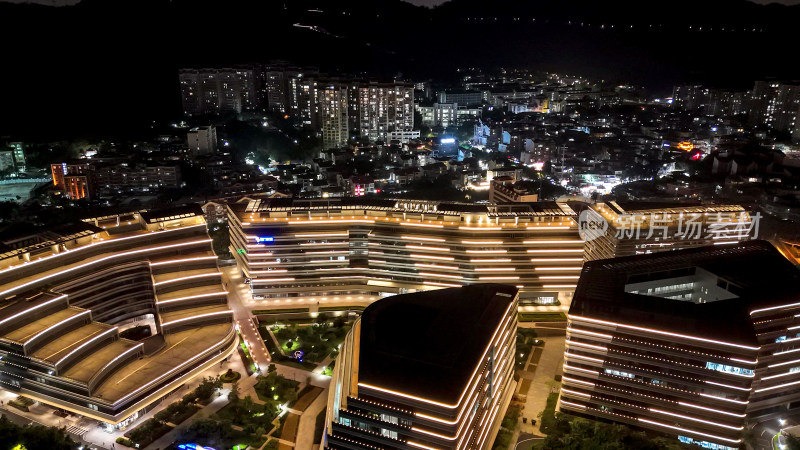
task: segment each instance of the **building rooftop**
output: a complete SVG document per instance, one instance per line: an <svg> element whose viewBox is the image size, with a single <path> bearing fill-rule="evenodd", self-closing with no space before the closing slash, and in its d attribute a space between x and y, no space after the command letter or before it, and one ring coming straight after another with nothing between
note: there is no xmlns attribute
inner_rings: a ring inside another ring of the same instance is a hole
<svg viewBox="0 0 800 450"><path fill-rule="evenodd" d="M754 240L733 245L713 246L587 262L583 268L569 312L573 315L686 333L702 337L717 338L723 337L737 343L758 345L750 314L753 310L797 301L800 290L800 272L767 241ZM714 284L721 294L700 300L702 294L695 293L684 299L668 298L655 292L645 294L641 286L645 284L674 288L677 284L693 282L691 278L711 274Z"/></svg>
<svg viewBox="0 0 800 450"><path fill-rule="evenodd" d="M231 331L231 323L223 323L203 326L198 328L193 328L165 335L165 347L157 353L145 358L140 359L125 365L113 373L96 388L95 395L108 401L116 401L153 381L165 376L173 376L181 370L175 370L186 365L209 348L220 343Z"/></svg>
<svg viewBox="0 0 800 450"><path fill-rule="evenodd" d="M511 286L495 284L480 284L457 288L398 295L375 302L364 310L361 320L359 371L359 382L447 403L456 403L505 313L517 294L517 289Z"/></svg>
<svg viewBox="0 0 800 450"><path fill-rule="evenodd" d="M77 315L82 314L88 314L88 310L75 307L65 307L67 308L55 311L45 316L20 326L3 334L1 338L23 344L40 334L48 330L52 327Z"/></svg>
<svg viewBox="0 0 800 450"><path fill-rule="evenodd" d="M305 211L318 210L339 211L354 210L358 211L371 210L410 212L416 212L428 214L487 214L493 216L520 216L543 215L574 216L574 212L556 202L551 201L533 202L516 202L512 204L500 203L490 203L482 204L401 199L366 198L360 197L356 198L345 197L341 198L313 199L279 198L255 199L248 202L230 204L231 209L238 214L275 211Z"/></svg>
<svg viewBox="0 0 800 450"><path fill-rule="evenodd" d="M198 204L189 204L184 206L174 207L166 209L145 211L141 212L141 216L147 224L155 223L172 220L197 216L202 216L203 212L201 208Z"/></svg>
<svg viewBox="0 0 800 450"><path fill-rule="evenodd" d="M704 205L697 201L651 201L643 202L639 201L633 202L619 202L613 201L605 204L617 214L636 213L672 213L715 212L741 212L745 211L743 207L738 205Z"/></svg>

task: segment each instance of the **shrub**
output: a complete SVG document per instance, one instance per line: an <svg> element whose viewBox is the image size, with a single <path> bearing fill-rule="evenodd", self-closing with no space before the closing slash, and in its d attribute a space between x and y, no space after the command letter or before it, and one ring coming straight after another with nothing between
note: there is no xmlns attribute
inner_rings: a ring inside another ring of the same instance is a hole
<svg viewBox="0 0 800 450"><path fill-rule="evenodd" d="M119 437L116 439L116 443L126 446L130 447L134 447L135 445L132 441L124 437Z"/></svg>
<svg viewBox="0 0 800 450"><path fill-rule="evenodd" d="M562 381L562 375L558 374L554 376L555 381L560 382Z"/></svg>
<svg viewBox="0 0 800 450"><path fill-rule="evenodd" d="M220 381L224 383L231 383L236 381L240 379L241 378L241 374L237 372L235 372L231 369L227 369L229 370L224 374L220 376Z"/></svg>

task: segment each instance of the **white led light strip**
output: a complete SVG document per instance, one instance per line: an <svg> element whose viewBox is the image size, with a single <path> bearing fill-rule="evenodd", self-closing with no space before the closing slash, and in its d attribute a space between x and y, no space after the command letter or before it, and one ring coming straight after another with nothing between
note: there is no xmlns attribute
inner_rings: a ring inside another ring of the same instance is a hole
<svg viewBox="0 0 800 450"><path fill-rule="evenodd" d="M168 300L158 301L155 303L158 305L171 303L178 302L195 299L227 295L227 292L223 291L221 292L217 292L190 296L172 299Z"/></svg>
<svg viewBox="0 0 800 450"><path fill-rule="evenodd" d="M152 247L120 253L108 256L67 269L63 269L57 272L17 286L0 293L0 298L7 296L11 293L25 288L65 274L109 260L113 260L121 257L134 255L148 252L193 245L201 243L208 243L212 241L211 238L183 243L166 245L157 247Z"/></svg>
<svg viewBox="0 0 800 450"><path fill-rule="evenodd" d="M590 322L614 326L641 331L693 340L712 343L740 348L756 351L760 349L760 347L747 346L723 341L719 341L700 337L675 333L648 328L640 327L596 319L574 315L569 315L570 319Z"/></svg>
<svg viewBox="0 0 800 450"><path fill-rule="evenodd" d="M111 333L116 332L119 328L114 327L98 334L88 340L71 351L55 363L56 367L66 360L75 353L86 347L88 345L102 338Z"/></svg>

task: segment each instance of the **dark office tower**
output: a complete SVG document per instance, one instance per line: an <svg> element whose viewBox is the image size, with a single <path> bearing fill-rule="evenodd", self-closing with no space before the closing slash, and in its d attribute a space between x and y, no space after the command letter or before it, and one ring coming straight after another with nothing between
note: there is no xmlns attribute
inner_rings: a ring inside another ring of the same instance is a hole
<svg viewBox="0 0 800 450"><path fill-rule="evenodd" d="M514 389L513 368L517 322L517 290L510 286L484 284L388 297L367 307L348 335L342 347L331 381L323 446L335 449L393 448L398 449L485 449L492 444Z"/></svg>
<svg viewBox="0 0 800 450"><path fill-rule="evenodd" d="M569 414L614 421L672 436L681 441L720 450L740 448L747 424L785 415L800 402L800 272L766 241L749 241L736 244L706 247L586 262L570 308L560 409Z"/></svg>

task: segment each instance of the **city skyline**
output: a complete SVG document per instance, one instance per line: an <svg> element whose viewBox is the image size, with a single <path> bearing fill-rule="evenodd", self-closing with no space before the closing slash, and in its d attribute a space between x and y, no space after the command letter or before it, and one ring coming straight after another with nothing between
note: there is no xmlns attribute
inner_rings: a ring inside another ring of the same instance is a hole
<svg viewBox="0 0 800 450"><path fill-rule="evenodd" d="M481 0L290 0L171 0L106 2L99 0L0 0L0 40L7 41L0 76L0 445L13 450L282 450L590 450L800 450L800 75L791 60L800 5L741 0L670 0L637 7L629 2Z"/></svg>

